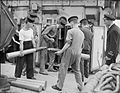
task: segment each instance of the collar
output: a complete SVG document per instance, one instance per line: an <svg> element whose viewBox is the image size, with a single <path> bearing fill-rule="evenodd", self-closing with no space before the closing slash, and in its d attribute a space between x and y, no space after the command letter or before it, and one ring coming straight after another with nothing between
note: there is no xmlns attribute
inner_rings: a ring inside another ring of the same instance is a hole
<svg viewBox="0 0 120 93"><path fill-rule="evenodd" d="M73 28L78 28L78 26L80 25L77 24L73 25Z"/></svg>
<svg viewBox="0 0 120 93"><path fill-rule="evenodd" d="M111 25L107 28L109 28L115 23L111 23Z"/></svg>

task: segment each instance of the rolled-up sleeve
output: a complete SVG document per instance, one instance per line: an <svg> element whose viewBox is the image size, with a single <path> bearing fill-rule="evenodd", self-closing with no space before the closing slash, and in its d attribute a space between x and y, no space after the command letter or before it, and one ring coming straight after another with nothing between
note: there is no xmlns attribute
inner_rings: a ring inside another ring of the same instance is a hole
<svg viewBox="0 0 120 93"><path fill-rule="evenodd" d="M20 29L19 36L19 40L25 41L24 40L23 31L21 30Z"/></svg>
<svg viewBox="0 0 120 93"><path fill-rule="evenodd" d="M68 30L66 38L66 42L71 41L73 37L72 36L71 30Z"/></svg>
<svg viewBox="0 0 120 93"><path fill-rule="evenodd" d="M46 28L42 33L42 35L47 35L54 27L55 26L50 26Z"/></svg>
<svg viewBox="0 0 120 93"><path fill-rule="evenodd" d="M31 37L33 40L34 36L34 32L31 28Z"/></svg>

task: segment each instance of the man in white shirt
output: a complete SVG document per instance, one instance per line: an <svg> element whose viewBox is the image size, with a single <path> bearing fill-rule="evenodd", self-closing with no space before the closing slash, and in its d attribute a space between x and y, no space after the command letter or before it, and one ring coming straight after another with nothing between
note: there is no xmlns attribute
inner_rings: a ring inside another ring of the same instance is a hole
<svg viewBox="0 0 120 93"><path fill-rule="evenodd" d="M77 16L73 16L68 19L68 20L72 27L72 29L68 30L66 38L66 42L63 48L55 53L58 55L61 55L63 52L63 55L61 61L60 67L58 75L58 80L56 85L52 86L53 89L60 91L62 90L64 82L67 72L69 66L71 66L71 67L73 70L75 74L75 78L78 86L78 89L81 91L83 85L82 84L82 78L80 70L80 63L81 57L82 45L84 40L84 36L83 32L79 29L78 24L78 18Z"/></svg>

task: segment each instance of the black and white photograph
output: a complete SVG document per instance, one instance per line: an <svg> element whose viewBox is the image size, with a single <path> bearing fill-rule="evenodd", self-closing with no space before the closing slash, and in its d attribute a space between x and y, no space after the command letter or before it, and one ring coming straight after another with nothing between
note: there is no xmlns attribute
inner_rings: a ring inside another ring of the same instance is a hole
<svg viewBox="0 0 120 93"><path fill-rule="evenodd" d="M120 0L0 0L0 93L120 93Z"/></svg>

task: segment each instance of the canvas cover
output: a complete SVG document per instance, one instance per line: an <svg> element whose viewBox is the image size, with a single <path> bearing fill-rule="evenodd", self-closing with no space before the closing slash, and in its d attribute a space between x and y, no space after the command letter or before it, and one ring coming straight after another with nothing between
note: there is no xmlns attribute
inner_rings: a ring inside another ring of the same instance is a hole
<svg viewBox="0 0 120 93"><path fill-rule="evenodd" d="M3 2L0 2L0 28L1 26L0 33L0 49L2 49L8 45L9 45L10 42L12 37L15 33L15 31L17 27L17 25L14 20L12 15L9 11L8 9Z"/></svg>

